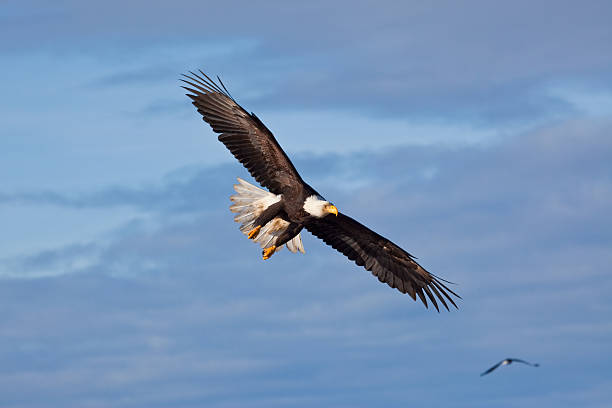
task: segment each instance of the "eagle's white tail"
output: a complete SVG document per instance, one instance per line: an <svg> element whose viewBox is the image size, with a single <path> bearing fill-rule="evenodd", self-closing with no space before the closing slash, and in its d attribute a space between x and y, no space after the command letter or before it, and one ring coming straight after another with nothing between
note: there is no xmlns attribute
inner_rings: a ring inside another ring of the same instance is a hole
<svg viewBox="0 0 612 408"><path fill-rule="evenodd" d="M255 228L254 222L264 210L281 199L281 195L276 195L255 186L247 182L240 178L237 178L239 184L235 184L234 188L237 194L229 197L234 204L230 206L230 210L237 214L234 219L237 222L241 223L240 230L246 235ZM278 217L276 217L261 228L254 241L260 244L262 248L267 248L275 244L276 240L289 225L288 222ZM297 234L294 238L287 242L287 248L294 253L298 251L305 253L300 234ZM276 250L280 250L282 246Z"/></svg>

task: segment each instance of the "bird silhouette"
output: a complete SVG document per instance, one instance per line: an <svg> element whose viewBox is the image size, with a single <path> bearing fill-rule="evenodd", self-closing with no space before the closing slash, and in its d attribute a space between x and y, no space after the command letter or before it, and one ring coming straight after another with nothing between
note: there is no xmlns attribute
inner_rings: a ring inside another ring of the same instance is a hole
<svg viewBox="0 0 612 408"><path fill-rule="evenodd" d="M539 367L539 364L535 363L530 363L526 361L520 359L512 358L507 358L499 362L484 372L479 375L482 376L486 375L490 373L499 367L512 364L514 362L522 363L533 367Z"/></svg>

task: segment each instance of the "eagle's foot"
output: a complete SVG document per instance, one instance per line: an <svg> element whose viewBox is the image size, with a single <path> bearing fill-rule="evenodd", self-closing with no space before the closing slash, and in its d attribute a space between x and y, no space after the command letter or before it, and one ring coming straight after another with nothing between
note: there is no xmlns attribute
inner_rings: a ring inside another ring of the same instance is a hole
<svg viewBox="0 0 612 408"><path fill-rule="evenodd" d="M248 239L252 239L256 238L257 234L258 234L262 227L263 226L259 225L256 227L248 233Z"/></svg>
<svg viewBox="0 0 612 408"><path fill-rule="evenodd" d="M273 245L273 246L266 248L263 251L263 259L266 260L270 258L274 253L275 252L277 247Z"/></svg>

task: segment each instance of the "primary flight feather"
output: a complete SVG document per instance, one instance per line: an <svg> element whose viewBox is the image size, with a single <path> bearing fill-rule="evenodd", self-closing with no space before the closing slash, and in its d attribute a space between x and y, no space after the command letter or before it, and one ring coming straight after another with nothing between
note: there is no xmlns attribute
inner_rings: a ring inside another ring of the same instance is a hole
<svg viewBox="0 0 612 408"><path fill-rule="evenodd" d="M218 138L244 166L258 183L270 191L265 191L239 178L239 184L233 186L238 194L230 197L234 204L229 208L237 214L235 220L241 223L241 231L263 247L263 258L268 259L285 244L291 252L304 252L300 232L305 228L357 264L372 272L380 281L409 295L415 300L417 296L427 308L429 299L438 311L438 301L448 310L448 303L457 308L452 296L460 297L445 285L443 280L428 272L417 263L411 255L392 242L339 211L335 206L325 199L303 180L271 132L255 114L246 112L233 98L218 77L218 84L200 70L198 74L191 72L182 79L194 106L214 131L219 134Z"/></svg>

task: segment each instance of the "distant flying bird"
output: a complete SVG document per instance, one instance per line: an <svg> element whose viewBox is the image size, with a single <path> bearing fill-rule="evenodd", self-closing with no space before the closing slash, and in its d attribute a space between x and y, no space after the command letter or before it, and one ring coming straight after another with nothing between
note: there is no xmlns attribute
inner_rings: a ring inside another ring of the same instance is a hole
<svg viewBox="0 0 612 408"><path fill-rule="evenodd" d="M303 180L271 132L254 113L248 113L232 97L218 76L218 84L201 71L200 75L192 72L180 80L189 85L182 87L189 91L187 95L213 131L220 134L218 138L246 168L258 183L270 191L265 191L239 178L234 188L237 194L229 198L235 203L229 209L236 214L235 221L241 223L240 230L263 248L263 260L268 259L285 244L291 252L304 251L300 233L303 227L359 265L370 271L381 281L416 299L417 295L427 308L426 295L439 312L437 300L448 310L447 301L457 308L451 295L461 298L442 282L450 283L423 269L408 252L343 213L311 187Z"/></svg>
<svg viewBox="0 0 612 408"><path fill-rule="evenodd" d="M514 362L522 363L533 367L539 367L539 364L535 363L535 364L519 359L513 358L508 358L501 361L490 368L484 372L479 375L482 376L486 375L490 373L499 367L512 364Z"/></svg>

